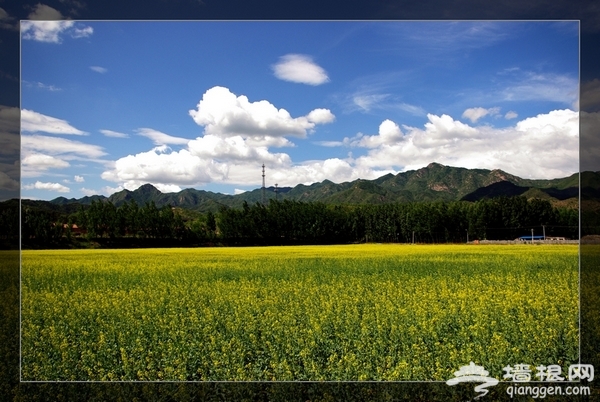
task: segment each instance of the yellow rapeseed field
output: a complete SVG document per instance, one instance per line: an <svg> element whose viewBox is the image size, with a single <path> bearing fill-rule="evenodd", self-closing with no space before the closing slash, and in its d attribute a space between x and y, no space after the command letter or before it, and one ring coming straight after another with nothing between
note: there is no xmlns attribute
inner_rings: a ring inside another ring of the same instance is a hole
<svg viewBox="0 0 600 402"><path fill-rule="evenodd" d="M544 245L487 246L459 245L369 245L227 248L104 250L23 251L21 323L22 380L60 380L279 381L448 380L458 368L472 361L484 366L494 378L502 378L504 366L519 364L542 365L559 364L565 369L578 360L578 246Z"/></svg>

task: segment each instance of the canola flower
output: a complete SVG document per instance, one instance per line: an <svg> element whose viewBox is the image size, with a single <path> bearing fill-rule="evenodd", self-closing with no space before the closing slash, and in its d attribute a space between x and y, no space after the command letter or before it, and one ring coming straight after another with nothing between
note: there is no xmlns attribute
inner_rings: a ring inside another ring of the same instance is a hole
<svg viewBox="0 0 600 402"><path fill-rule="evenodd" d="M578 271L576 246L444 246L370 245L179 249L23 251L21 324L22 380L171 381L364 381L447 380L461 366L470 360L484 366L495 378L502 378L506 364L560 364L564 370L578 358Z"/></svg>

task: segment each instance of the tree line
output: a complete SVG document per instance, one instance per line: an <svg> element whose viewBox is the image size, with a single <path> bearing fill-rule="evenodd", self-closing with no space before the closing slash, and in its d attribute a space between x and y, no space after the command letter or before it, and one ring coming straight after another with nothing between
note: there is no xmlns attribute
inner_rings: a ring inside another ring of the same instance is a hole
<svg viewBox="0 0 600 402"><path fill-rule="evenodd" d="M184 238L186 230L182 217L174 212L170 206L157 207L154 202L147 203L141 207L133 200L118 207L108 201L94 201L88 206L81 205L76 213L68 214L27 206L22 209L21 224L21 237L23 245L43 246L47 245L68 244L78 239L102 241L106 243L114 242L121 239L139 239L148 242L162 240L180 240Z"/></svg>
<svg viewBox="0 0 600 402"><path fill-rule="evenodd" d="M524 235L531 235L531 228L539 235L567 237L573 239L578 239L578 211L570 209L553 207L549 201L534 199L528 201L525 197L502 197L470 203L461 201L453 202L431 202L372 205L331 205L284 200L280 202L272 201L266 206L258 203L252 206L246 205L240 210L222 208L218 217L219 236L230 243L258 243L262 244L299 243L398 242L407 243L460 243L469 240L511 240Z"/></svg>
<svg viewBox="0 0 600 402"><path fill-rule="evenodd" d="M557 236L578 239L578 210L553 207L549 201L518 196L487 199L472 203L462 201L405 203L374 205L331 205L318 202L282 201L271 200L267 205L243 203L242 208L223 207L216 213L189 215L168 205L159 208L152 202L140 206L132 200L118 207L107 201L94 201L88 207L80 206L76 213L65 214L28 207L23 208L21 219L22 242L24 246L48 247L94 241L109 246L188 246L212 244L233 245L338 244L362 242L439 243L462 243L475 240L512 240L520 236L530 235L532 228L536 235Z"/></svg>

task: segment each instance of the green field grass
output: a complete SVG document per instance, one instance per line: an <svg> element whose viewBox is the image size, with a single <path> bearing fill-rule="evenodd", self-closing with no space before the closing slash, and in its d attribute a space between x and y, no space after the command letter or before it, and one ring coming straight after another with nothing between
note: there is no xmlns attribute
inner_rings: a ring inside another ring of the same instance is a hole
<svg viewBox="0 0 600 402"><path fill-rule="evenodd" d="M485 367L493 377L501 379L506 364L561 365L564 370L578 359L578 246L545 245L485 246L370 245L243 248L23 251L21 316L22 380L100 380L277 381L448 380L459 367L472 361Z"/></svg>

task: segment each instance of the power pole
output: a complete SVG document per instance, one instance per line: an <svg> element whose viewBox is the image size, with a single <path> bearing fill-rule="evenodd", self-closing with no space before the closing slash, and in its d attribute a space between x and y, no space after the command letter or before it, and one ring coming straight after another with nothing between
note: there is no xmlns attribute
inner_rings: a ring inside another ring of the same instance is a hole
<svg viewBox="0 0 600 402"><path fill-rule="evenodd" d="M278 198L278 185L279 184L275 183L275 199L277 202Z"/></svg>
<svg viewBox="0 0 600 402"><path fill-rule="evenodd" d="M533 245L534 237L534 229L531 229L531 242Z"/></svg>
<svg viewBox="0 0 600 402"><path fill-rule="evenodd" d="M544 241L546 240L545 231L545 225L542 225L543 231L543 237Z"/></svg>
<svg viewBox="0 0 600 402"><path fill-rule="evenodd" d="M261 193L262 203L264 206L265 202L265 166L263 162L262 167L262 186Z"/></svg>

